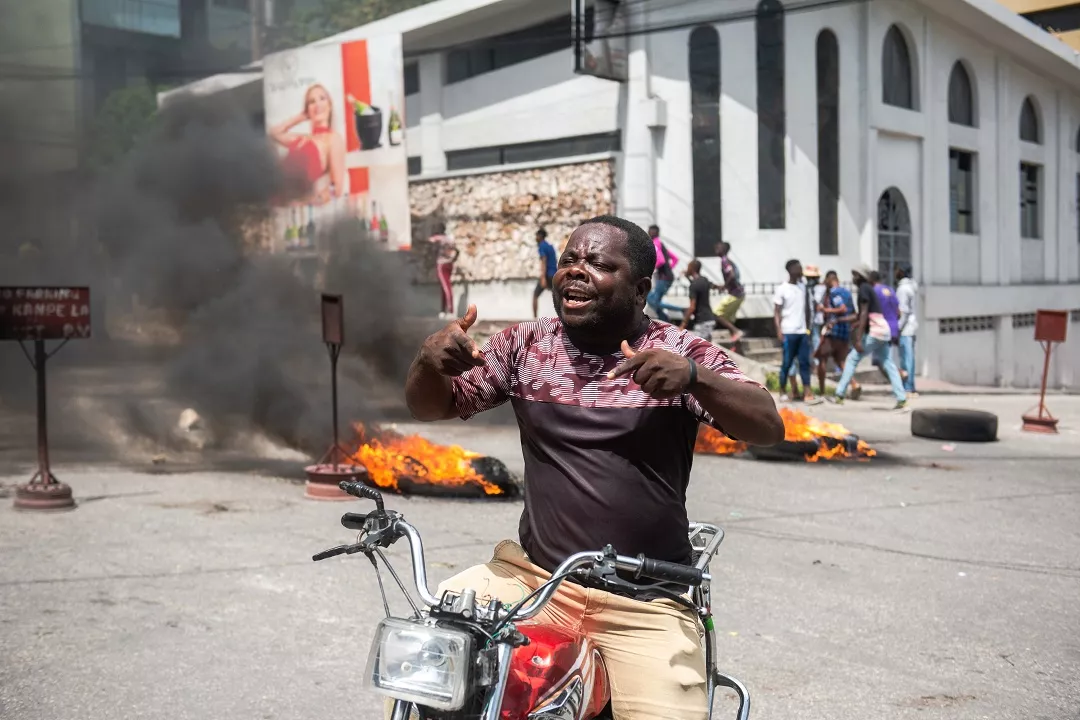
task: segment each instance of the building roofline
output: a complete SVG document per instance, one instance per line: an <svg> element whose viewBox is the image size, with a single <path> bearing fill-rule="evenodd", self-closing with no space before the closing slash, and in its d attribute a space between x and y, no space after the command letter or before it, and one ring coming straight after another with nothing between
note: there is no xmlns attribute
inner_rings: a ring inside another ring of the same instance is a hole
<svg viewBox="0 0 1080 720"><path fill-rule="evenodd" d="M912 0L931 13L951 20L973 34L993 38L996 45L1021 60L1051 74L1057 80L1080 92L1080 53L995 0ZM435 25L468 13L499 4L507 0L437 0L313 42L310 46L350 41L387 33L407 33ZM211 76L159 94L159 104L176 95L187 92L201 95L233 90L262 80L262 61L243 66L242 71Z"/></svg>
<svg viewBox="0 0 1080 720"><path fill-rule="evenodd" d="M914 0L933 14L949 19L972 34L992 40L993 44L1020 61L1035 66L1040 73L1048 74L1075 90L1080 91L1080 53L1065 43L995 0Z"/></svg>
<svg viewBox="0 0 1080 720"><path fill-rule="evenodd" d="M501 3L506 0L436 0L336 34L310 43L305 47L311 47L356 40L383 34L400 33L404 36L410 32L435 25L468 13ZM158 94L159 106L174 96L188 92L198 95L203 95L232 90L262 80L262 60L243 66L240 72L226 73L210 76Z"/></svg>

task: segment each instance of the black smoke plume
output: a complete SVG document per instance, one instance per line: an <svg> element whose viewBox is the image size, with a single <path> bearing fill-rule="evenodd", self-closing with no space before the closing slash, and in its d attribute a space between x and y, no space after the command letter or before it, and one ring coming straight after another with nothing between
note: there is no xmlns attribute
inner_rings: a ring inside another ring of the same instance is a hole
<svg viewBox="0 0 1080 720"><path fill-rule="evenodd" d="M398 257L371 244L360 222L342 222L322 233L323 260L310 265L252 249L247 241L276 201L297 193L297 183L283 174L264 135L241 110L221 101L190 98L171 103L160 113L152 130L114 168L92 175L41 173L32 152L15 153L0 176L0 225L10 230L0 235L0 284L90 285L93 297L95 336L91 341L69 343L50 363L50 426L85 441L101 437L103 425L121 428L128 435L167 445L175 434L177 408L194 407L217 445L226 447L238 434L257 431L290 446L318 455L330 439L329 360L320 339L319 291L342 293L346 311L346 347L338 377L342 421L379 419L399 401L404 371L428 327L415 320L420 303L412 290L410 270ZM33 375L15 343L0 345L0 410L10 415L33 413ZM11 110L0 108L0 134ZM117 384L117 365L131 368ZM94 378L114 378L107 388Z"/></svg>

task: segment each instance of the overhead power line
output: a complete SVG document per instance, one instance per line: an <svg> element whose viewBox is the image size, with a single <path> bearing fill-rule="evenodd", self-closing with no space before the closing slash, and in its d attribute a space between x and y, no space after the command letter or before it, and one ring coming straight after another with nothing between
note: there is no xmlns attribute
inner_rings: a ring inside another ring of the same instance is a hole
<svg viewBox="0 0 1080 720"><path fill-rule="evenodd" d="M721 25L750 20L758 16L755 9L743 9L726 13L706 15L629 29L620 33L594 34L591 40L637 37L676 31L704 25ZM517 46L544 43L566 38L566 33L541 33L525 38L489 38L405 52L403 57L410 58L471 48L481 45L488 47ZM64 71L0 62L0 80L19 80L36 81L93 79L93 74L70 71ZM202 68L153 68L152 77L166 79L199 79L221 74L260 74L263 69L254 67ZM788 15L842 6L866 3L873 0L803 0L784 6L784 16ZM691 0L675 0L657 8L667 10L687 3ZM643 4L651 0L626 0L628 5Z"/></svg>

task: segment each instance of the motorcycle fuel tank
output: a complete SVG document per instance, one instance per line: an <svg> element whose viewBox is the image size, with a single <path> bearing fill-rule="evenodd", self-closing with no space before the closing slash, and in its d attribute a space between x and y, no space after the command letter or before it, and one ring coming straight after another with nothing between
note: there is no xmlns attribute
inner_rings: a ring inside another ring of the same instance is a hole
<svg viewBox="0 0 1080 720"><path fill-rule="evenodd" d="M598 650L584 635L545 624L521 623L517 628L530 639L530 644L514 649L501 715L501 720L589 720L597 716L609 702L610 690L606 670Z"/></svg>

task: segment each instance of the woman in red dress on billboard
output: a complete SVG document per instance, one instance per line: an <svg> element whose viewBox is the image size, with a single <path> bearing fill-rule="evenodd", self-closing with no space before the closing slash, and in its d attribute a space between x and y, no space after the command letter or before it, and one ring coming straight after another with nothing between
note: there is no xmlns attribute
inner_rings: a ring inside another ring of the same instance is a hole
<svg viewBox="0 0 1080 720"><path fill-rule="evenodd" d="M269 134L276 142L287 148L288 152L284 161L286 166L304 176L311 185L310 195L299 202L306 204L324 205L334 198L345 196L344 169L345 148L344 139L332 130L333 107L329 93L322 85L316 84L308 88L305 94L303 112L271 128ZM292 127L309 120L311 127L311 136L292 132Z"/></svg>

